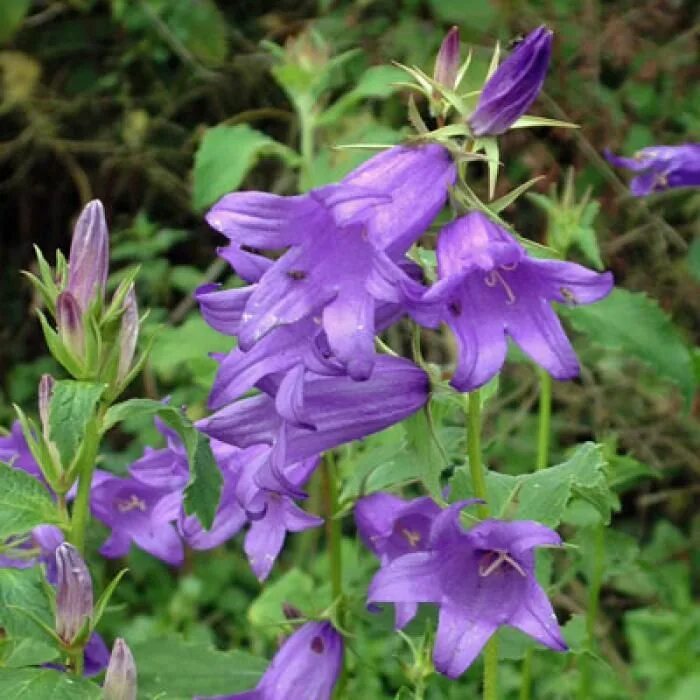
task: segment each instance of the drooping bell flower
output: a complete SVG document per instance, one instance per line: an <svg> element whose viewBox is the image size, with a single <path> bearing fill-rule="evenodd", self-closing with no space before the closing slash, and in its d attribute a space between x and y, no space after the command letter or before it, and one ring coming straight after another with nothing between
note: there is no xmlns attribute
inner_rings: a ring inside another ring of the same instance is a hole
<svg viewBox="0 0 700 700"><path fill-rule="evenodd" d="M221 441L241 447L262 444L273 446L266 464L257 473L256 480L261 487L295 496L302 495L284 474L284 467L321 454L325 450L374 433L402 420L421 408L428 399L429 381L425 372L406 359L379 355L372 376L365 382L356 382L347 376L321 376L308 372L297 377L297 385L289 387L283 402L266 394L243 399L229 405L198 423L199 430ZM291 425L276 408L285 401L289 404L288 412L293 412L301 420Z"/></svg>
<svg viewBox="0 0 700 700"><path fill-rule="evenodd" d="M137 694L137 671L134 659L130 649L123 639L117 638L114 643L103 686L103 700L136 700Z"/></svg>
<svg viewBox="0 0 700 700"><path fill-rule="evenodd" d="M524 114L539 94L544 82L550 58L553 34L548 28L541 26L529 34L497 69L484 85L475 110L468 120L473 133L477 136L495 136L501 134L511 127L516 120Z"/></svg>
<svg viewBox="0 0 700 700"><path fill-rule="evenodd" d="M344 645L342 637L329 622L307 622L287 639L254 689L245 692L211 698L208 700L289 700L296 698L307 700L330 700L341 669L344 650Z"/></svg>
<svg viewBox="0 0 700 700"><path fill-rule="evenodd" d="M425 551L428 547L433 520L441 513L440 507L428 496L407 501L388 493L374 493L359 500L356 504L354 512L358 531L365 545L379 558L381 565L385 566L398 557L411 552ZM417 613L417 603L410 602L396 604L396 628L403 628Z"/></svg>
<svg viewBox="0 0 700 700"><path fill-rule="evenodd" d="M246 245L266 249L290 249L264 272L247 299L237 330L241 349L247 351L268 332L277 327L310 318L318 318L334 356L345 365L353 379L365 379L371 374L374 362L375 307L378 300L372 293L371 278L385 267L396 268L400 257L428 226L445 202L448 188L455 180L455 167L445 148L432 144L416 147L395 147L371 159L347 176L341 183L320 188L301 196L284 197L258 192L240 192L224 196L206 216L210 225L228 237L234 246ZM399 267L395 274L406 277Z"/></svg>
<svg viewBox="0 0 700 700"><path fill-rule="evenodd" d="M606 149L605 154L608 161L618 167L626 168L638 174L630 181L630 191L635 196L644 196L671 188L690 186L700 186L700 143L690 143L677 146L651 146L640 150L631 158L616 156Z"/></svg>
<svg viewBox="0 0 700 700"><path fill-rule="evenodd" d="M457 26L453 26L446 35L442 42L436 58L433 77L435 81L451 90L456 89L456 80L460 66L460 44L459 29Z"/></svg>
<svg viewBox="0 0 700 700"><path fill-rule="evenodd" d="M597 273L577 264L555 260L541 260L528 256L523 246L506 231L480 212L472 212L445 226L439 234L437 248L439 282L424 295L424 302L439 300L437 316L446 322L456 337L458 346L458 365L451 382L458 391L468 392L486 383L500 370L505 361L508 336L534 361L559 380L571 379L579 373L579 366L575 353L551 305L554 301L568 305L589 304L606 296L613 289L612 273Z"/></svg>
<svg viewBox="0 0 700 700"><path fill-rule="evenodd" d="M108 232L103 205L99 200L93 200L86 205L80 215L75 227L70 248L67 289L75 299L81 311L85 312L95 298L104 299L109 263L109 251Z"/></svg>
<svg viewBox="0 0 700 700"><path fill-rule="evenodd" d="M561 541L557 533L536 522L484 520L465 533L460 523L460 512L465 503L457 503L444 511L433 523L429 551L401 555L379 570L371 583L368 594L368 603L392 602L398 604L432 603L439 606L439 618L433 655L434 664L438 671L452 678L458 677L471 665L491 636L503 625L513 626L554 651L565 651L567 647L562 637L552 606L535 576L534 548L559 546Z"/></svg>
<svg viewBox="0 0 700 700"><path fill-rule="evenodd" d="M57 572L56 593L56 633L67 646L71 646L76 640L93 613L93 592L92 581L88 568L78 550L68 543L64 541L56 550L56 568Z"/></svg>
<svg viewBox="0 0 700 700"><path fill-rule="evenodd" d="M184 552L181 539L174 527L171 503L173 499L181 498L181 492L168 488L159 488L147 485L133 478L121 478L109 474L93 480L90 505L93 516L111 529L111 534L99 550L102 555L111 558L127 556L132 542L145 551L172 565L181 565Z"/></svg>

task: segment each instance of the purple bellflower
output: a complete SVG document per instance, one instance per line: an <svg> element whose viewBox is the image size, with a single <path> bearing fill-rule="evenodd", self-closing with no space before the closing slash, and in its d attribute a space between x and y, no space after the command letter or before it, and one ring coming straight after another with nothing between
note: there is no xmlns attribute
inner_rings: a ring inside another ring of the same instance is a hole
<svg viewBox="0 0 700 700"><path fill-rule="evenodd" d="M542 26L529 34L497 69L489 79L482 90L475 110L468 121L475 136L496 136L508 130L527 110L537 97L543 85L550 60L553 32Z"/></svg>
<svg viewBox="0 0 700 700"><path fill-rule="evenodd" d="M13 423L10 429L10 433L6 435L0 435L0 461L25 472L41 480L43 479L39 466L35 460L25 439L20 423L17 419Z"/></svg>
<svg viewBox="0 0 700 700"><path fill-rule="evenodd" d="M70 247L67 291L73 296L82 312L86 311L95 298L104 299L108 273L109 257L108 231L103 206L99 200L93 200L84 207L76 223Z"/></svg>
<svg viewBox="0 0 700 700"><path fill-rule="evenodd" d="M420 409L428 400L429 382L426 373L408 360L386 356L378 356L372 377L364 382L355 382L348 376L322 376L311 373L298 377L298 385L282 400L290 403L289 411L301 416L308 427L288 423L276 408L282 402L264 394L236 401L198 423L199 430L218 440L240 447L262 444L273 445L266 463L256 474L257 485L295 497L303 494L283 472L287 466L316 456L326 450L352 440L364 437L396 423Z"/></svg>
<svg viewBox="0 0 700 700"><path fill-rule="evenodd" d="M246 692L212 698L209 700L291 700L296 698L306 700L330 700L341 669L344 647L343 639L329 622L308 622L288 638L277 653L255 689Z"/></svg>
<svg viewBox="0 0 700 700"><path fill-rule="evenodd" d="M398 557L408 553L428 550L432 522L441 512L440 507L429 497L418 498L408 502L391 494L383 493L375 493L361 499L357 502L355 509L355 518L359 534L366 546L379 558L381 565L385 566ZM418 605L414 602L396 604L396 628L402 628L416 615Z"/></svg>
<svg viewBox="0 0 700 700"><path fill-rule="evenodd" d="M671 188L689 186L700 186L700 143L691 143L677 146L650 146L639 151L631 158L617 156L606 150L605 155L608 161L618 167L626 168L638 174L631 180L630 189L634 196L644 196Z"/></svg>
<svg viewBox="0 0 700 700"><path fill-rule="evenodd" d="M456 503L441 513L432 524L429 551L401 555L381 568L370 584L368 599L369 603L392 602L396 604L431 603L439 605L439 618L433 657L436 669L451 678L460 676L476 658L488 640L501 625L513 626L554 651L565 651L567 647L562 637L551 604L535 576L534 547L559 546L561 541L557 533L536 522L484 520L465 533L460 524L460 512L466 503Z"/></svg>
<svg viewBox="0 0 700 700"><path fill-rule="evenodd" d="M290 248L285 254L262 274L246 301L238 329L240 348L246 352L271 329L307 318L316 318L325 332L333 354L356 380L365 379L371 374L374 363L375 305L382 300L373 290L373 278L409 280L397 263L408 248L424 231L443 206L448 188L455 180L455 168L447 151L439 145L432 144L418 147L395 147L371 159L347 176L341 183L320 188L299 196L285 197L259 192L240 192L224 196L206 216L210 225L230 239L233 252L243 245L266 249ZM240 300L244 293L230 294L234 303Z"/></svg>
<svg viewBox="0 0 700 700"><path fill-rule="evenodd" d="M507 335L528 355L555 378L563 381L578 375L579 367L575 353L550 303L554 301L567 304L589 304L606 296L613 289L612 273L597 273L577 264L555 260L542 260L529 257L524 248L506 231L480 212L472 212L445 226L439 234L437 249L439 281L423 297L424 302L439 301L437 315L446 322L456 336L459 349L458 365L451 382L458 391L468 392L484 384L500 370L506 358ZM424 315L420 320L428 325L436 325L434 317L432 323Z"/></svg>

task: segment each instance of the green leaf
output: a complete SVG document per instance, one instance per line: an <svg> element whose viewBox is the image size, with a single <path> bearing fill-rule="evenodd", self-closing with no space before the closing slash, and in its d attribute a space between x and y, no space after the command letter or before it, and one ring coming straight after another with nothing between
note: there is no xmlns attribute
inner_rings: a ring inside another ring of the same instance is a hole
<svg viewBox="0 0 700 700"><path fill-rule="evenodd" d="M205 528L211 528L218 506L223 478L214 458L207 438L195 428L182 412L174 407L149 399L132 399L113 406L107 411L103 424L103 432L132 416L158 416L170 427L178 433L187 451L190 474L189 480L185 489L184 502L185 512L190 515L194 514Z"/></svg>
<svg viewBox="0 0 700 700"><path fill-rule="evenodd" d="M276 635L279 630L273 626L285 621L283 604L290 604L305 614L310 614L318 611L319 605L323 604L318 598L318 591L312 578L306 573L294 568L284 574L274 582L266 585L262 592L253 602L248 611L248 619L254 626L267 628L272 635Z"/></svg>
<svg viewBox="0 0 700 700"><path fill-rule="evenodd" d="M49 437L56 445L64 468L68 467L73 461L84 438L89 421L95 416L97 405L106 387L105 384L68 380L60 380L55 383L49 409Z"/></svg>
<svg viewBox="0 0 700 700"><path fill-rule="evenodd" d="M432 408L429 406L409 417L404 424L406 432L408 447L407 457L413 465L413 471L421 480L432 497L439 502L443 502L440 478L442 473L449 465L449 460L442 444L438 442L439 438L432 415L428 412Z"/></svg>
<svg viewBox="0 0 700 700"><path fill-rule="evenodd" d="M8 669L0 672L0 696L5 700L99 700L102 696L102 689L92 682L56 670L24 668L26 669Z"/></svg>
<svg viewBox="0 0 700 700"><path fill-rule="evenodd" d="M0 626L8 640L20 640L26 638L38 639L45 644L51 644L51 639L41 625L53 626L53 615L42 572L38 566L26 569L0 568Z"/></svg>
<svg viewBox="0 0 700 700"><path fill-rule="evenodd" d="M174 637L150 640L130 645L138 671L139 698L161 698L165 700L190 700L194 696L206 696L236 693L254 687L266 666L268 661L240 651L222 652L205 645L190 643Z"/></svg>
<svg viewBox="0 0 700 700"><path fill-rule="evenodd" d="M43 484L31 475L0 462L0 541L14 535L21 535L27 533L35 527L42 524L60 524L62 520L59 512Z"/></svg>
<svg viewBox="0 0 700 700"><path fill-rule="evenodd" d="M28 12L31 4L31 0L3 0L0 4L0 44L8 41L17 30L21 27L22 23Z"/></svg>
<svg viewBox="0 0 700 700"><path fill-rule="evenodd" d="M50 644L34 638L23 638L19 639L0 639L0 668L20 668L28 666L35 666L55 660L59 655L58 649Z"/></svg>
<svg viewBox="0 0 700 700"><path fill-rule="evenodd" d="M165 19L168 25L186 48L198 59L209 65L218 65L224 62L228 53L227 30L227 21L213 0L198 0L194 2L186 2L166 3L169 12Z"/></svg>
<svg viewBox="0 0 700 700"><path fill-rule="evenodd" d="M601 346L621 351L646 363L660 376L678 385L689 406L695 391L695 378L691 353L669 316L651 299L642 293L635 293L616 287L607 298L592 305L570 308L560 308L561 312L571 323L576 330L584 334Z"/></svg>
<svg viewBox="0 0 700 700"><path fill-rule="evenodd" d="M223 195L238 189L250 169L254 167L260 156L267 154L292 159L293 154L287 147L245 124L232 126L218 126L207 130L196 154L193 176L193 207L199 211L211 205Z"/></svg>

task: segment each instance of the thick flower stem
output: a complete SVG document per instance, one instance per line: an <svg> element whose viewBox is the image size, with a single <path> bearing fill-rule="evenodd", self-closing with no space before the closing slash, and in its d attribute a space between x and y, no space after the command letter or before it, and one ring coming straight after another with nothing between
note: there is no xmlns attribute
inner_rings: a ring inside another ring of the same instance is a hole
<svg viewBox="0 0 700 700"><path fill-rule="evenodd" d="M487 493L481 451L481 398L479 390L475 390L467 395L465 403L467 422L467 445L470 471L474 493L476 497L486 502L478 506L479 517L483 519L489 517L489 509L487 501ZM498 642L497 637L493 636L486 645L483 652L484 667L483 700L498 700Z"/></svg>
<svg viewBox="0 0 700 700"><path fill-rule="evenodd" d="M80 461L78 465L78 485L76 497L72 507L70 534L69 541L77 548L79 552L84 553L85 541L85 535L90 517L89 503L92 482L100 440L100 432L97 425L97 419L93 419L86 430L84 441L81 450Z"/></svg>
<svg viewBox="0 0 700 700"><path fill-rule="evenodd" d="M68 667L73 674L77 676L82 677L84 672L84 653L83 649L78 650L69 654Z"/></svg>
<svg viewBox="0 0 700 700"><path fill-rule="evenodd" d="M340 522L335 517L338 507L338 493L335 467L332 453L327 453L324 458L322 469L322 486L323 490L325 523L329 561L332 596L335 602L342 596L342 560Z"/></svg>
<svg viewBox="0 0 700 700"><path fill-rule="evenodd" d="M537 451L535 470L547 469L549 458L551 427L552 378L543 368L538 368L539 382L539 417ZM521 669L521 680L519 700L530 700L531 696L533 651L529 648L525 654Z"/></svg>

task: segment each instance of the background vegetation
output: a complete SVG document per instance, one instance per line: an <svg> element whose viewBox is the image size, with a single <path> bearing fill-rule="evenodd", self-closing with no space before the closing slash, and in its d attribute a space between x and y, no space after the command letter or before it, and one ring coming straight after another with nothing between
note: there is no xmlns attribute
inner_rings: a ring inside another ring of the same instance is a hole
<svg viewBox="0 0 700 700"><path fill-rule="evenodd" d="M628 154L647 145L681 143L700 139L699 5L692 0L490 0L340 0L257 2L246 0L0 0L0 301L0 424L10 425L13 401L32 413L40 374L61 372L44 353L30 286L18 273L33 266L33 243L47 252L68 248L72 222L83 204L96 196L104 202L112 229L112 284L140 263L139 300L151 310L147 333L158 333L152 358L136 393L188 405L192 416L201 416L215 366L206 353L227 348L226 341L205 326L192 302L192 290L204 281L228 279L214 253L221 240L203 222L203 212L219 195L238 187L288 193L334 180L369 155L364 151L331 149L336 143L397 143L407 132L405 101L391 59L427 69L447 28L456 23L484 71L496 38L504 43L544 22L556 31L554 58L537 113L579 123L581 130L517 130L503 138L501 194L537 174L546 176L506 214L526 237L544 241L547 228L578 243L571 255L588 264L602 263L631 295L572 320L574 342L584 367L580 381L554 386L554 443L550 463L566 460L568 446L589 439L602 444L618 500L612 528L606 531L604 574L592 567L596 530L585 507L569 507L562 516L578 552L577 566L559 580L555 601L574 651L584 648L589 589L602 591L595 631L600 647L563 658L535 653L535 698L569 698L581 690L581 675L590 674L589 698L700 698L699 549L700 404L694 394L699 370L700 192L680 189L637 201L600 155L605 147ZM326 578L323 557L297 570L322 543L322 532L293 537L262 595L237 544L190 558L178 572L135 550L104 626L105 636L123 635L153 662L142 669L143 697L178 673L182 698L202 690L197 650L212 644L268 656L275 642L281 600L304 606ZM487 409L487 457L492 466L508 474L528 473L534 460L538 382L530 366L510 363ZM411 656L386 615L377 619L372 635L356 641L364 656L349 656L354 670L348 697L394 697ZM134 421L113 441L104 467L118 473L159 436L148 421ZM351 490L358 471L401 454L398 436L390 434L369 442L362 455L342 454ZM314 93L313 167L300 172L298 156L304 127L288 97L299 87ZM346 576L367 581L374 560L360 549L346 520ZM467 697L480 678L476 666L458 683L436 682L433 697ZM590 187L591 201L581 209L545 197L555 185L562 193L571 167L577 202ZM453 353L445 335L425 334L430 358L447 362ZM504 691L516 698L519 668L514 662L502 671ZM458 424L447 437L456 461L464 448ZM118 564L103 563L102 579L114 573ZM520 657L517 639L506 655ZM323 85L303 83L323 74ZM95 527L94 544L104 535Z"/></svg>

